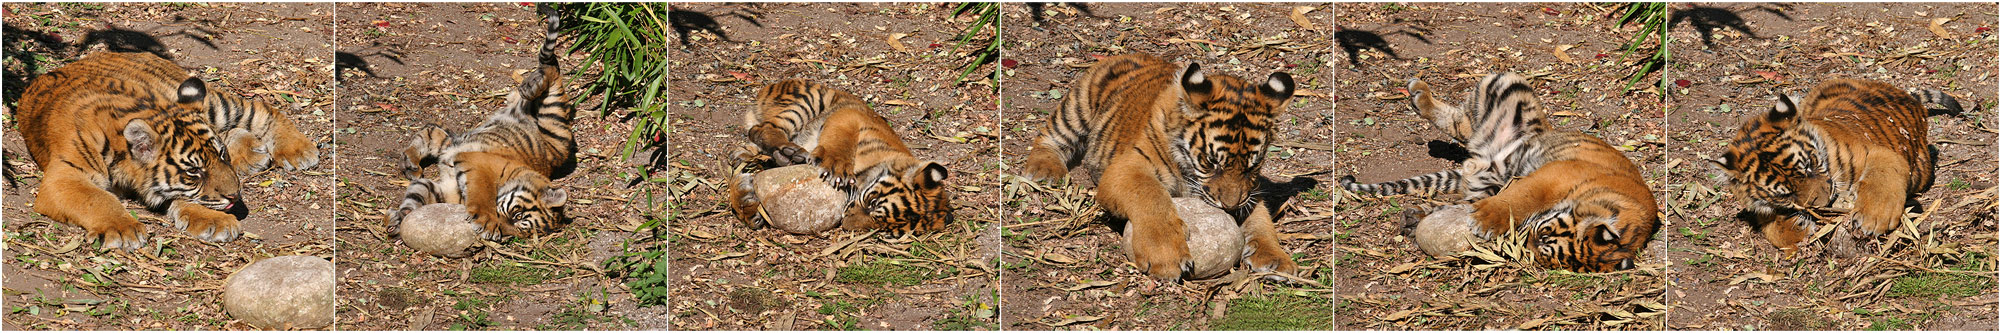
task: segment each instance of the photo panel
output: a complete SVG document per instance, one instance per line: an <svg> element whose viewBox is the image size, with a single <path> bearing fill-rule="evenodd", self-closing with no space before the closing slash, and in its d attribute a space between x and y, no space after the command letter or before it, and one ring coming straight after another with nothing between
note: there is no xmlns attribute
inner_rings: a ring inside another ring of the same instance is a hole
<svg viewBox="0 0 2000 333"><path fill-rule="evenodd" d="M1674 330L1994 330L1996 318L1994 187L1996 171L1993 114L1996 90L1995 4L1991 3L1674 3L1669 40L1675 59L1670 69L1667 165L1663 204L1675 225L1661 235L1669 246L1670 305L1676 309L1666 324Z"/></svg>
<svg viewBox="0 0 2000 333"><path fill-rule="evenodd" d="M999 328L1000 246L1002 166L998 158L1003 129L997 108L1001 87L994 71L1002 66L998 4L990 3L673 3L676 33L670 46L666 167L657 169L672 190L671 305L675 330L990 330Z"/></svg>
<svg viewBox="0 0 2000 333"><path fill-rule="evenodd" d="M6 29L4 65L5 150L4 246L5 330L153 330L334 329L335 155L333 150L336 83L331 74L334 8L328 3L11 3L3 5Z"/></svg>
<svg viewBox="0 0 2000 333"><path fill-rule="evenodd" d="M655 21L614 22L667 13L663 3L506 3L342 3L338 17L341 181L338 242L341 328L359 330L662 330L667 328L663 218L653 214L664 205L659 184L648 181L645 152L650 142L632 133L664 116L656 93L647 92L664 70L665 28Z"/></svg>
<svg viewBox="0 0 2000 333"><path fill-rule="evenodd" d="M1502 3L1337 3L1339 62L1336 66L1336 174L1342 193L1336 219L1337 326L1346 330L1409 329L1450 330L1534 329L1561 330L1660 330L1667 314L1667 244L1656 235L1674 225L1657 214L1664 142L1662 80L1667 51L1661 49L1659 28L1667 19L1662 4Z"/></svg>
<svg viewBox="0 0 2000 333"><path fill-rule="evenodd" d="M1330 330L1333 265L1331 159L1333 28L1329 3L1030 3L1004 5L1003 93L1005 184L1003 322L1008 330Z"/></svg>

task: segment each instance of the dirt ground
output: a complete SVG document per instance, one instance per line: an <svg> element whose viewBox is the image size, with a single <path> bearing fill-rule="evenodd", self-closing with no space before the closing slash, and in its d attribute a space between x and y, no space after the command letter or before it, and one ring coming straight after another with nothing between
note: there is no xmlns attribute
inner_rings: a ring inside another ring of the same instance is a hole
<svg viewBox="0 0 2000 333"><path fill-rule="evenodd" d="M212 93L244 94L262 101L285 113L309 138L320 145L321 163L313 169L287 172L276 169L245 176L242 196L251 209L242 239L220 244L203 242L171 227L165 218L127 199L127 208L149 227L148 245L136 253L99 251L80 228L55 222L31 211L40 175L9 115L4 144L10 177L20 177L19 184L4 190L5 256L4 286L5 330L225 330L252 329L222 311L221 284L227 276L254 261L276 256L307 255L333 259L333 103L334 83L331 64L333 6L326 4L76 4L5 4L6 103L10 108L31 78L106 48L147 51L162 55L208 79Z"/></svg>
<svg viewBox="0 0 2000 333"><path fill-rule="evenodd" d="M1672 226L1663 231L1671 280L1669 328L1696 330L1848 330L1860 329L1992 330L1996 327L1994 186L1996 168L1994 150L1995 59L1994 4L1738 4L1675 4L1672 9L1677 22L1671 31L1676 62L1669 71L1673 80L1688 80L1687 85L1670 88L1674 106L1669 121L1668 177L1661 188ZM1787 258L1735 215L1743 206L1723 189L1728 175L1704 160L1718 158L1742 119L1770 111L1774 90L1802 96L1821 82L1836 78L1858 78L1882 81L1906 89L1930 88L1950 93L1966 108L1966 114L1929 116L1929 136L1939 150L1934 187L1917 197L1930 215L1912 214L1917 227L1898 233L1912 237L1864 245L1873 257L1843 258L1829 256L1824 239L1802 249L1799 258Z"/></svg>
<svg viewBox="0 0 2000 333"><path fill-rule="evenodd" d="M626 183L633 165L617 158L631 125L595 107L596 101L580 102L573 127L578 145L578 169L555 183L568 191L567 215L573 221L555 233L531 239L516 239L461 260L422 255L382 233L385 212L398 206L407 182L399 173L401 154L415 130L432 123L456 132L468 129L504 105L504 96L518 82L513 75L533 68L545 27L532 6L510 3L432 3L340 4L337 35L344 64L357 69L341 71L340 158L339 238L340 328L364 330L525 329L664 329L667 325L664 307L640 307L622 282L599 272L598 264L622 252L642 219L634 211L645 203ZM582 67L580 55L567 55L560 61L566 73ZM587 76L574 74L566 79L573 96ZM425 176L436 176L435 166Z"/></svg>
<svg viewBox="0 0 2000 333"><path fill-rule="evenodd" d="M1332 158L1330 55L1332 44L1330 7L1307 4L1198 4L1081 3L1053 5L1005 4L1006 58L1018 65L1005 71L1004 144L1007 202L1003 317L1008 329L1043 330L1271 330L1330 329L1332 268L1331 188L1325 162ZM1071 83L1099 58L1130 53L1148 53L1178 64L1200 62L1205 72L1258 81L1279 70L1290 73L1299 87L1287 110L1277 119L1276 141L1261 172L1270 183L1264 200L1284 203L1274 214L1284 245L1301 267L1298 276L1311 281L1298 284L1263 283L1243 268L1218 279L1165 284L1137 270L1121 247L1120 232L1103 224L1092 196L1093 173L1080 167L1072 176L1073 186L1039 186L1014 175Z"/></svg>
<svg viewBox="0 0 2000 333"><path fill-rule="evenodd" d="M1527 76L1556 127L1592 134L1617 147L1643 170L1657 194L1663 143L1661 95L1655 90L1626 91L1626 79L1633 71L1620 52L1636 33L1636 26L1618 27L1619 10L1595 4L1463 4L1343 3L1335 6L1342 48L1336 74L1336 175L1352 175L1361 183L1392 181L1454 167L1425 147L1450 140L1411 109L1404 87L1410 78L1423 78L1446 103L1458 104L1480 77L1509 70ZM1456 203L1458 194L1429 198L1411 195L1376 198L1346 197L1339 207L1337 231L1337 291L1336 324L1342 329L1601 329L1662 329L1665 246L1657 234L1635 270L1598 274L1581 274L1541 269L1509 261L1489 265L1478 258L1431 258L1400 233L1406 210ZM1657 72L1646 79L1659 82Z"/></svg>
<svg viewBox="0 0 2000 333"><path fill-rule="evenodd" d="M992 42L994 31L986 28L968 45L954 51L956 38L976 15L950 16L952 7L933 4L714 4L674 4L675 25L707 22L704 29L687 30L670 50L670 93L669 177L675 194L671 244L674 330L822 330L845 329L952 330L997 329L999 190L997 87L989 80L956 84L970 59L965 55ZM945 229L900 240L837 229L817 235L793 235L771 228L749 229L739 224L725 206L726 179L741 172L734 151L748 141L742 138L741 112L753 106L755 93L763 85L794 78L808 79L859 95L887 119L917 157L947 164L956 224ZM996 64L977 67L974 73L992 73Z"/></svg>

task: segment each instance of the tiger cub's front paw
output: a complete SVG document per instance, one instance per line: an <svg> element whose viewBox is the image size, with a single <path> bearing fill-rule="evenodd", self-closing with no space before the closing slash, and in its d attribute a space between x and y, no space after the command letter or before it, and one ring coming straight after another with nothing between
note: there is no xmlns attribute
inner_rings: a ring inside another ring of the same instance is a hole
<svg viewBox="0 0 2000 333"><path fill-rule="evenodd" d="M1062 162L1051 153L1043 150L1035 150L1029 157L1023 165L1024 171L1024 175L1033 180L1053 180L1060 179L1067 176L1068 170Z"/></svg>
<svg viewBox="0 0 2000 333"><path fill-rule="evenodd" d="M146 243L147 233L144 225L133 219L126 218L84 225L87 235L86 240L101 240L102 247L106 249L139 250Z"/></svg>
<svg viewBox="0 0 2000 333"><path fill-rule="evenodd" d="M1280 248L1276 249L1268 249L1261 246L1252 246L1248 248L1251 252L1245 259L1248 266L1254 272L1273 272L1288 275L1295 275L1299 267L1293 259ZM1284 279L1280 277L1272 277L1280 280Z"/></svg>
<svg viewBox="0 0 2000 333"><path fill-rule="evenodd" d="M1193 268L1194 262L1187 244L1185 230L1179 220L1170 227L1144 228L1134 228L1128 246L1131 250L1132 259L1139 269L1154 278L1164 280L1179 280L1183 274Z"/></svg>
<svg viewBox="0 0 2000 333"><path fill-rule="evenodd" d="M224 147L228 150L230 161L240 174L246 174L262 170L268 167L272 159L267 142L252 134L247 130L239 128L228 131L223 138Z"/></svg>
<svg viewBox="0 0 2000 333"><path fill-rule="evenodd" d="M758 214L761 207L761 201L757 196L753 187L754 175L746 173L737 175L730 179L728 196L730 210L743 226L752 229L759 229L766 225L766 221Z"/></svg>
<svg viewBox="0 0 2000 333"><path fill-rule="evenodd" d="M851 157L837 154L816 154L816 162L822 170L821 178L834 187L842 189L851 189L857 177Z"/></svg>
<svg viewBox="0 0 2000 333"><path fill-rule="evenodd" d="M272 156L277 166L282 166L289 170L299 170L312 168L319 163L319 153L315 143L301 133L282 133L273 144Z"/></svg>
<svg viewBox="0 0 2000 333"><path fill-rule="evenodd" d="M491 216L486 216L477 219L482 229L479 235L486 240L498 242L504 241L511 237L524 237L528 235L520 228L500 218Z"/></svg>
<svg viewBox="0 0 2000 333"><path fill-rule="evenodd" d="M781 146L777 147L768 152L772 162L777 166L786 166L812 163L813 156L804 148L788 142Z"/></svg>
<svg viewBox="0 0 2000 333"><path fill-rule="evenodd" d="M181 209L175 217L175 227L188 233L198 239L210 242L229 242L242 234L242 229L239 220L227 213L188 204L189 207Z"/></svg>
<svg viewBox="0 0 2000 333"><path fill-rule="evenodd" d="M1797 253L1799 249L1807 239L1813 227L1811 222L1793 217L1779 217L1758 227L1759 231L1771 245L1780 249L1789 257Z"/></svg>

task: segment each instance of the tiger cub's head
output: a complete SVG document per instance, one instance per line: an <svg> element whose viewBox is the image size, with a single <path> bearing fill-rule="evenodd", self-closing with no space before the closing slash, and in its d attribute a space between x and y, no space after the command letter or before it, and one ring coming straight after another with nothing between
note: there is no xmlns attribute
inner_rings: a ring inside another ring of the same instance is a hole
<svg viewBox="0 0 2000 333"><path fill-rule="evenodd" d="M1530 235L1536 252L1536 263L1545 268L1559 268L1582 272L1607 272L1635 268L1635 260L1644 244L1627 246L1630 242L1642 242L1646 239L1631 239L1621 227L1617 219L1618 207L1607 202L1597 201L1563 201L1552 208L1528 217L1524 225L1535 226L1534 233ZM1634 233L1634 237L1651 237Z"/></svg>
<svg viewBox="0 0 2000 333"><path fill-rule="evenodd" d="M1186 125L1179 133L1178 158L1192 183L1200 185L1197 194L1211 205L1233 211L1246 207L1256 190L1258 173L1267 149L1275 139L1273 132L1274 118L1283 111L1296 88L1290 74L1281 72L1273 73L1263 82L1252 82L1228 75L1213 75L1204 73L1199 64L1191 63L1177 75L1184 93Z"/></svg>
<svg viewBox="0 0 2000 333"><path fill-rule="evenodd" d="M1811 136L1799 128L1807 125L1801 120L1796 97L1780 96L1779 101L1769 113L1747 119L1720 159L1712 161L1726 171L1730 179L1727 190L1743 202L1744 210L1758 225L1780 217L1804 214L1809 207L1823 207L1830 203L1832 189L1826 165L1819 157Z"/></svg>
<svg viewBox="0 0 2000 333"><path fill-rule="evenodd" d="M127 153L133 163L113 171L125 173L133 183L128 187L137 189L150 209L164 210L174 201L185 201L234 215L239 219L247 217L248 209L240 198L240 179L224 150L217 148L220 141L250 134L243 130L233 130L228 133L216 133L206 118L206 86L199 78L189 78L178 87L176 104L158 107L158 113L151 117L134 117L127 122L121 133L127 144Z"/></svg>
<svg viewBox="0 0 2000 333"><path fill-rule="evenodd" d="M548 177L539 173L525 170L516 174L500 186L497 206L499 210L513 226L528 234L539 234L555 229L563 220L567 194L565 190L554 186Z"/></svg>
<svg viewBox="0 0 2000 333"><path fill-rule="evenodd" d="M943 181L949 176L949 171L941 164L931 161L912 160L890 162L872 184L863 192L858 200L850 200L848 212L842 222L843 228L856 229L882 228L897 234L904 234L916 231L941 229L953 221L953 213L950 202L950 196Z"/></svg>

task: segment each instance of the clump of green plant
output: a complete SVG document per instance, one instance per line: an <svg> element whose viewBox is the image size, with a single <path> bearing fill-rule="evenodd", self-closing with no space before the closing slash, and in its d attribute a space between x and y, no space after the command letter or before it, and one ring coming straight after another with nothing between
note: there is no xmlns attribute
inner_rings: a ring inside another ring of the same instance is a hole
<svg viewBox="0 0 2000 333"><path fill-rule="evenodd" d="M965 28L957 38L952 53L972 42L984 30L995 30L997 35L997 24L1000 13L1000 4L992 2L981 2L977 3L960 3L952 13L954 17L970 13L979 17ZM1001 52L1003 41L997 37L993 41L981 49L968 54L973 60L964 67L958 81L962 83L967 81L976 70L990 63L1000 61ZM988 77L998 83L1000 72L996 69L981 77ZM993 88L998 89L999 85L995 84Z"/></svg>
<svg viewBox="0 0 2000 333"><path fill-rule="evenodd" d="M597 69L600 74L592 82L582 85L582 91L576 98L577 103L594 98L600 99L599 110L632 110L620 118L640 120L628 139L621 159L628 158L641 139L661 134L667 122L663 90L667 74L667 32L670 26L663 18L666 9L664 3L582 3L551 4L563 17L565 28L560 32L576 37L568 52L583 52L589 55L572 73L588 73Z"/></svg>
<svg viewBox="0 0 2000 333"><path fill-rule="evenodd" d="M657 305L665 305L669 292L667 267L669 262L664 241L653 235L648 235L626 242L620 254L607 259L600 265L610 277L628 279L624 284L633 294L640 306ZM649 230L660 230L659 224L666 219L653 219L641 225L639 230L643 236ZM632 244L640 244L647 247L643 250L635 251Z"/></svg>
<svg viewBox="0 0 2000 333"><path fill-rule="evenodd" d="M1620 27L1629 24L1638 24L1640 28L1624 49L1620 58L1621 62L1648 48L1654 49L1651 54L1643 55L1633 65L1633 71L1627 76L1627 91L1633 90L1650 75L1661 71L1666 65L1671 56L1669 48L1664 47L1669 20L1668 14L1668 4L1663 2L1650 2L1646 3L1622 3L1624 14L1617 23ZM1658 87L1663 93L1666 89L1667 80L1662 74L1656 81L1647 83Z"/></svg>

